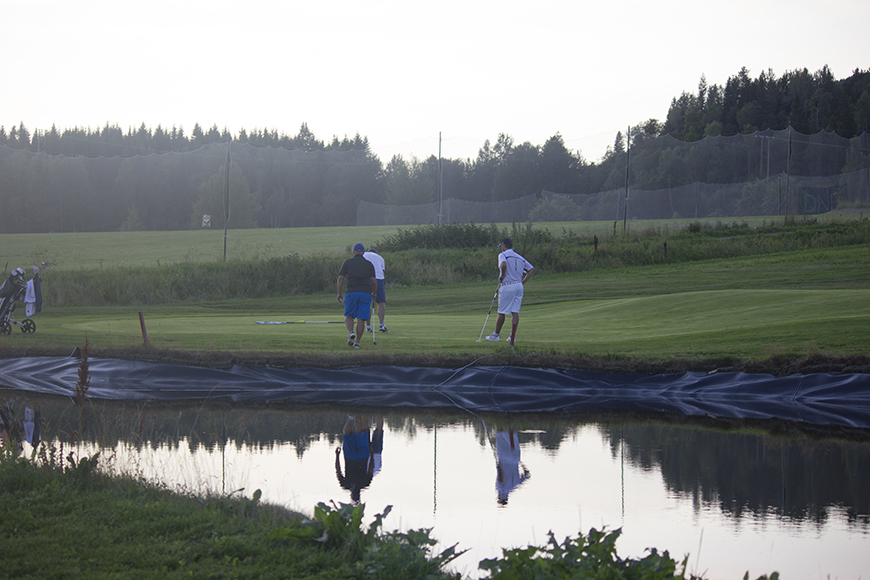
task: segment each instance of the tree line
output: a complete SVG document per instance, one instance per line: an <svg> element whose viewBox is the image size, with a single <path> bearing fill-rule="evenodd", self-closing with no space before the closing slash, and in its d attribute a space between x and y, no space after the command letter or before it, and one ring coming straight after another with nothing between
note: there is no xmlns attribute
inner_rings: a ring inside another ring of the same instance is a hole
<svg viewBox="0 0 870 580"><path fill-rule="evenodd" d="M413 205L434 202L441 196L480 202L511 200L545 191L578 194L588 194L625 188L627 177L632 188L659 189L694 183L740 183L788 171L795 175L833 175L870 166L870 71L855 70L850 77L837 81L826 66L812 75L805 68L776 78L770 70L753 79L745 68L722 85L708 86L703 75L696 93L674 97L664 123L652 118L618 134L600 161L590 162L578 151L569 150L559 132L540 145L517 143L505 132L483 143L474 159L405 158L398 154L385 163L372 153L366 136L319 139L303 123L295 136L264 129L242 130L234 136L214 125L206 130L197 123L189 135L181 127L123 129L107 123L102 129L78 128L29 131L23 123L0 132L0 232L163 230L202 227L204 214L213 217L211 224L224 226L223 182L229 174L231 228L353 225L359 201L395 205ZM859 200L861 192L842 194Z"/></svg>

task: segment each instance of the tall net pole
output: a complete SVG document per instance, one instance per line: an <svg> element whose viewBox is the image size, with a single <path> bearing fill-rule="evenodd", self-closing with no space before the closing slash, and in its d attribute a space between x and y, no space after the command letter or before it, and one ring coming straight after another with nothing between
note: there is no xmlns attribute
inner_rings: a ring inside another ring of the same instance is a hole
<svg viewBox="0 0 870 580"><path fill-rule="evenodd" d="M438 176L439 184L439 203L438 222L440 226L442 222L443 212L443 173L441 151L441 132L439 132L438 156L439 178Z"/></svg>
<svg viewBox="0 0 870 580"><path fill-rule="evenodd" d="M786 179L785 206L785 221L788 220L790 200L790 166L792 154L792 140L791 127L789 124L788 131L788 140L787 163Z"/></svg>
<svg viewBox="0 0 870 580"><path fill-rule="evenodd" d="M623 231L625 234L627 227L627 210L629 198L629 181L630 159L630 150L631 146L630 133L630 125L627 130L626 141L626 162L625 185L625 190L624 217Z"/></svg>
<svg viewBox="0 0 870 580"><path fill-rule="evenodd" d="M230 163L230 147L231 139L228 135L227 146L227 152L225 170L224 199L225 221L223 256L224 262L226 262L227 246L227 240L228 224L230 216L230 203L229 194L230 190L229 185Z"/></svg>

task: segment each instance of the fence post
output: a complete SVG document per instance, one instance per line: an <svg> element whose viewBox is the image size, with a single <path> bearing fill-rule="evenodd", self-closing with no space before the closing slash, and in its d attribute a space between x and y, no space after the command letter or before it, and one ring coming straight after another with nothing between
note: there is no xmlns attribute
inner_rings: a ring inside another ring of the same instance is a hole
<svg viewBox="0 0 870 580"><path fill-rule="evenodd" d="M143 312L139 311L138 315L139 315L140 324L144 342L144 344L147 348L148 344L148 339L145 325Z"/></svg>

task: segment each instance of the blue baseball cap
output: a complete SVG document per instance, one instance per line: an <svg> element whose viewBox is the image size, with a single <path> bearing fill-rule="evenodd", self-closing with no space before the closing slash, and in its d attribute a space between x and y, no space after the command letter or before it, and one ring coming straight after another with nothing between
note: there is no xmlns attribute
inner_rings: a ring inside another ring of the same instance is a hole
<svg viewBox="0 0 870 580"><path fill-rule="evenodd" d="M359 243L358 243L354 245L353 250L355 252L364 252L365 248L363 244Z"/></svg>

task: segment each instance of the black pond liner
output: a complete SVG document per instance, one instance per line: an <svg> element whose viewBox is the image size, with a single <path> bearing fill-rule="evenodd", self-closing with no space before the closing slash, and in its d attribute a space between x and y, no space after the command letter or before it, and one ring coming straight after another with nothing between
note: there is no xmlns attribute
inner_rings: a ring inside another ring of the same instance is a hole
<svg viewBox="0 0 870 580"><path fill-rule="evenodd" d="M870 375L821 373L780 377L765 374L727 373L622 374L539 368L472 366L455 369L417 367L367 366L335 369L250 366L233 366L219 369L152 362L91 358L89 362L90 383L88 397L119 401L206 401L242 404L335 404L380 407L457 408L469 411L506 413L636 411L735 419L774 419L828 426L870 429ZM0 360L0 386L45 394L74 396L80 360L73 357L34 357Z"/></svg>

